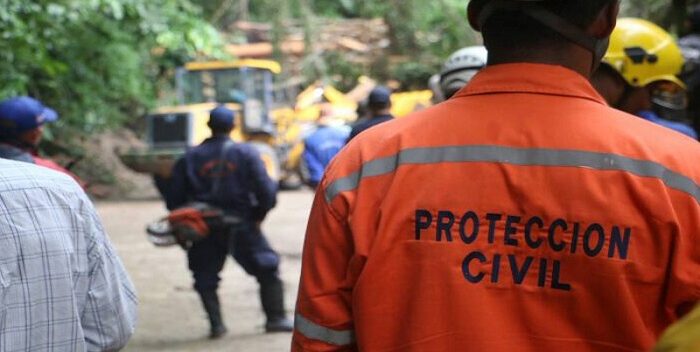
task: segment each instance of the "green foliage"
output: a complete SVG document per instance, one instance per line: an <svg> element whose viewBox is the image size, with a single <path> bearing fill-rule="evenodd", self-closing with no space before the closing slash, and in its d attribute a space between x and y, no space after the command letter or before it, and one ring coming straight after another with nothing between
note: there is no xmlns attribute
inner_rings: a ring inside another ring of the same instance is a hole
<svg viewBox="0 0 700 352"><path fill-rule="evenodd" d="M80 134L118 125L140 116L152 106L157 95L157 81L173 67L200 54L217 54L220 44L217 32L198 17L198 8L186 0L33 0L0 0L0 80L4 83L0 87L0 99L16 95L28 94L36 97L58 110L62 118L53 128L61 131L52 135Z"/></svg>
<svg viewBox="0 0 700 352"><path fill-rule="evenodd" d="M309 53L307 69L310 80L320 77L331 80L340 87L348 87L366 70L378 79L397 78L412 85L437 68L444 58L458 48L478 42L478 36L469 29L465 16L466 0L288 0L31 0L0 0L0 88L0 99L14 95L27 94L37 97L58 110L63 118L49 132L49 136L69 136L132 123L146 112L170 85L174 68L189 60L199 57L224 57L221 38L215 27L224 28L233 20L244 18L273 24L272 38L275 43L285 37L286 20L293 19L305 23L304 31L308 43L312 43L314 33L319 29L313 26L320 17L345 18L384 18L389 27L392 59L382 58L368 67L357 67L344 60L342 55ZM622 0L623 15L645 17L680 30L679 14L686 5L699 4L700 0ZM276 58L280 60L280 51L275 50Z"/></svg>
<svg viewBox="0 0 700 352"><path fill-rule="evenodd" d="M341 53L331 52L324 55L324 61L328 63L328 70L330 73L328 78L330 84L342 91L348 91L356 86L358 77L366 73L363 67L346 60Z"/></svg>
<svg viewBox="0 0 700 352"><path fill-rule="evenodd" d="M394 67L391 73L391 77L401 83L401 90L416 90L425 89L430 78L434 74L439 71L441 66L439 62L433 62L432 64L428 62L418 62L410 61L398 65Z"/></svg>
<svg viewBox="0 0 700 352"><path fill-rule="evenodd" d="M330 79L344 87L364 73L380 80L390 79L394 71L412 81L407 85L414 86L419 76L439 65L449 54L462 47L476 43L478 39L468 25L464 14L466 2L462 0L441 0L433 1L411 0L293 0L286 1L270 0L249 1L250 17L254 20L273 24L273 42L284 38L285 20L294 19L305 24L304 30L307 43L312 43L316 29L313 23L318 17L335 18L383 18L389 27L388 37L391 43L390 54L405 57L412 62L421 64L412 65L420 74L412 74L405 68L411 65L402 65L397 67L386 58L381 58L370 65L369 72L355 72L367 68L357 67L349 69L347 62L336 56L325 54L321 57L311 52L305 59L304 72L310 82L319 78ZM202 0L206 8L215 8L222 4L239 3L246 0L231 1L225 0ZM278 52L276 59L280 59Z"/></svg>
<svg viewBox="0 0 700 352"><path fill-rule="evenodd" d="M303 63L306 84L321 79L345 91L353 87L359 75L366 74L380 81L395 79L402 83L402 89L422 89L450 53L462 47L480 42L479 36L469 28L465 15L466 0L116 0L0 0L0 99L18 95L32 95L59 111L62 119L45 130L46 151L84 158L76 170L88 179L106 183L115 181L93 156L76 147L87 134L114 127L137 126L142 121L141 117L159 101L164 102L172 89L174 69L185 62L199 58L227 58L219 30L226 32L236 19L272 23L271 39L274 45L274 60L283 59L278 43L287 37L289 21L302 22L307 51ZM389 29L390 51L370 63L355 64L339 53L319 53L312 50L322 18L383 18ZM622 0L622 15L647 18L681 34L686 6L700 4L700 0Z"/></svg>

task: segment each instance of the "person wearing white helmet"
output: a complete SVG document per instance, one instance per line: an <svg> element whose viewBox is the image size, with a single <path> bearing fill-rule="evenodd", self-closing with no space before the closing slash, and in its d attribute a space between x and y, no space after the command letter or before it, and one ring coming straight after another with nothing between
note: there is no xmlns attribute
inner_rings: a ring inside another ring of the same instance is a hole
<svg viewBox="0 0 700 352"><path fill-rule="evenodd" d="M450 98L470 81L476 74L481 69L487 64L487 50L483 45L478 46L471 46L462 48L451 54L444 64L440 73L437 77L438 81L432 84L438 83L437 91L433 88L436 97L439 97L439 102Z"/></svg>

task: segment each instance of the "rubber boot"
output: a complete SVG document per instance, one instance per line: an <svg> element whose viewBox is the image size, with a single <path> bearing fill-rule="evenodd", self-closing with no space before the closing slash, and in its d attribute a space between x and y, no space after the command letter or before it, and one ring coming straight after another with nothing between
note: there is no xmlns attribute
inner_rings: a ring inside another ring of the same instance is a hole
<svg viewBox="0 0 700 352"><path fill-rule="evenodd" d="M227 330L223 322L220 309L220 305L217 293L214 291L205 291L203 292L199 292L203 305L209 319L211 328L209 338L214 339L218 338L226 334Z"/></svg>
<svg viewBox="0 0 700 352"><path fill-rule="evenodd" d="M286 314L284 308L284 304L283 285L277 274L266 277L260 280L260 297L264 312L267 318L265 329L267 333L280 332L289 332L293 330L293 324L290 320L286 318Z"/></svg>

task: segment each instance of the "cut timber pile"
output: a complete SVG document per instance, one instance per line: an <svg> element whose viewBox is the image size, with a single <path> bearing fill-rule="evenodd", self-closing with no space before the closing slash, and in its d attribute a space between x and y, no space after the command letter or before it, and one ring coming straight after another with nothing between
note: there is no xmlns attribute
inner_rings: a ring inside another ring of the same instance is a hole
<svg viewBox="0 0 700 352"><path fill-rule="evenodd" d="M287 57L295 57L300 58L307 54L317 54L325 52L341 52L347 61L359 63L367 63L383 53L390 43L387 38L388 28L383 19L346 19L342 20L326 20L312 21L309 31L311 38L304 38L304 25L300 22L285 22L286 37L279 45L282 53ZM245 33L249 43L245 44L232 44L228 46L228 51L233 55L240 58L269 58L273 56L272 25L247 22L236 22L230 30ZM312 47L307 48L306 42L312 43Z"/></svg>
<svg viewBox="0 0 700 352"><path fill-rule="evenodd" d="M286 77L276 83L279 87L292 92L289 96L296 96L308 83L307 78L304 74L304 68L315 67L322 73L326 68L328 59L327 54L332 53L341 55L343 60L353 65L364 68L363 72L369 72L371 65L386 56L390 45L388 37L389 28L382 18L375 19L314 19L307 23L296 21L289 21L284 23L285 38L277 45L282 55L282 65ZM230 29L230 33L245 34L248 44L230 44L227 48L232 55L238 58L270 59L276 56L273 41L273 25L249 22L235 22ZM361 84L349 95L350 99L357 101L364 99L375 83Z"/></svg>

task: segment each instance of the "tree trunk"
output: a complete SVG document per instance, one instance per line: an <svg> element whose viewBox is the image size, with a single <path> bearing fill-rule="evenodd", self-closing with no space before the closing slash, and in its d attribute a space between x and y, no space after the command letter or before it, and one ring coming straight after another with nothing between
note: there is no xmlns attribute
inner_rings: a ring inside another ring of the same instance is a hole
<svg viewBox="0 0 700 352"><path fill-rule="evenodd" d="M309 74L313 77L306 77L314 80L325 79L327 75L327 66L323 56L324 52L321 46L317 45L320 39L316 22L312 7L308 0L299 0L301 16L301 20L303 24L304 33L305 53L304 53L307 64L307 74Z"/></svg>
<svg viewBox="0 0 700 352"><path fill-rule="evenodd" d="M222 18L227 15L231 8L234 4L234 0L223 0L218 7L212 16L210 20L211 23L219 28L224 28L229 24L225 23L219 23L220 21L223 22Z"/></svg>
<svg viewBox="0 0 700 352"><path fill-rule="evenodd" d="M249 21L250 17L249 6L249 0L239 0L239 20L244 21Z"/></svg>
<svg viewBox="0 0 700 352"><path fill-rule="evenodd" d="M391 43L391 49L394 54L405 54L418 52L418 46L415 34L416 29L412 27L414 24L414 1L410 0L386 0L392 10L387 11L385 17L388 26Z"/></svg>
<svg viewBox="0 0 700 352"><path fill-rule="evenodd" d="M290 17L289 1L280 1L276 9L271 8L265 10L274 11L275 16L274 17L272 31L273 59L281 63L284 58L281 48L281 45L286 36L286 29L284 23L284 21Z"/></svg>
<svg viewBox="0 0 700 352"><path fill-rule="evenodd" d="M674 13L675 11L674 20L675 24L677 33L682 33L685 31L684 24L687 14L686 10L687 8L687 0L674 0L673 3Z"/></svg>

